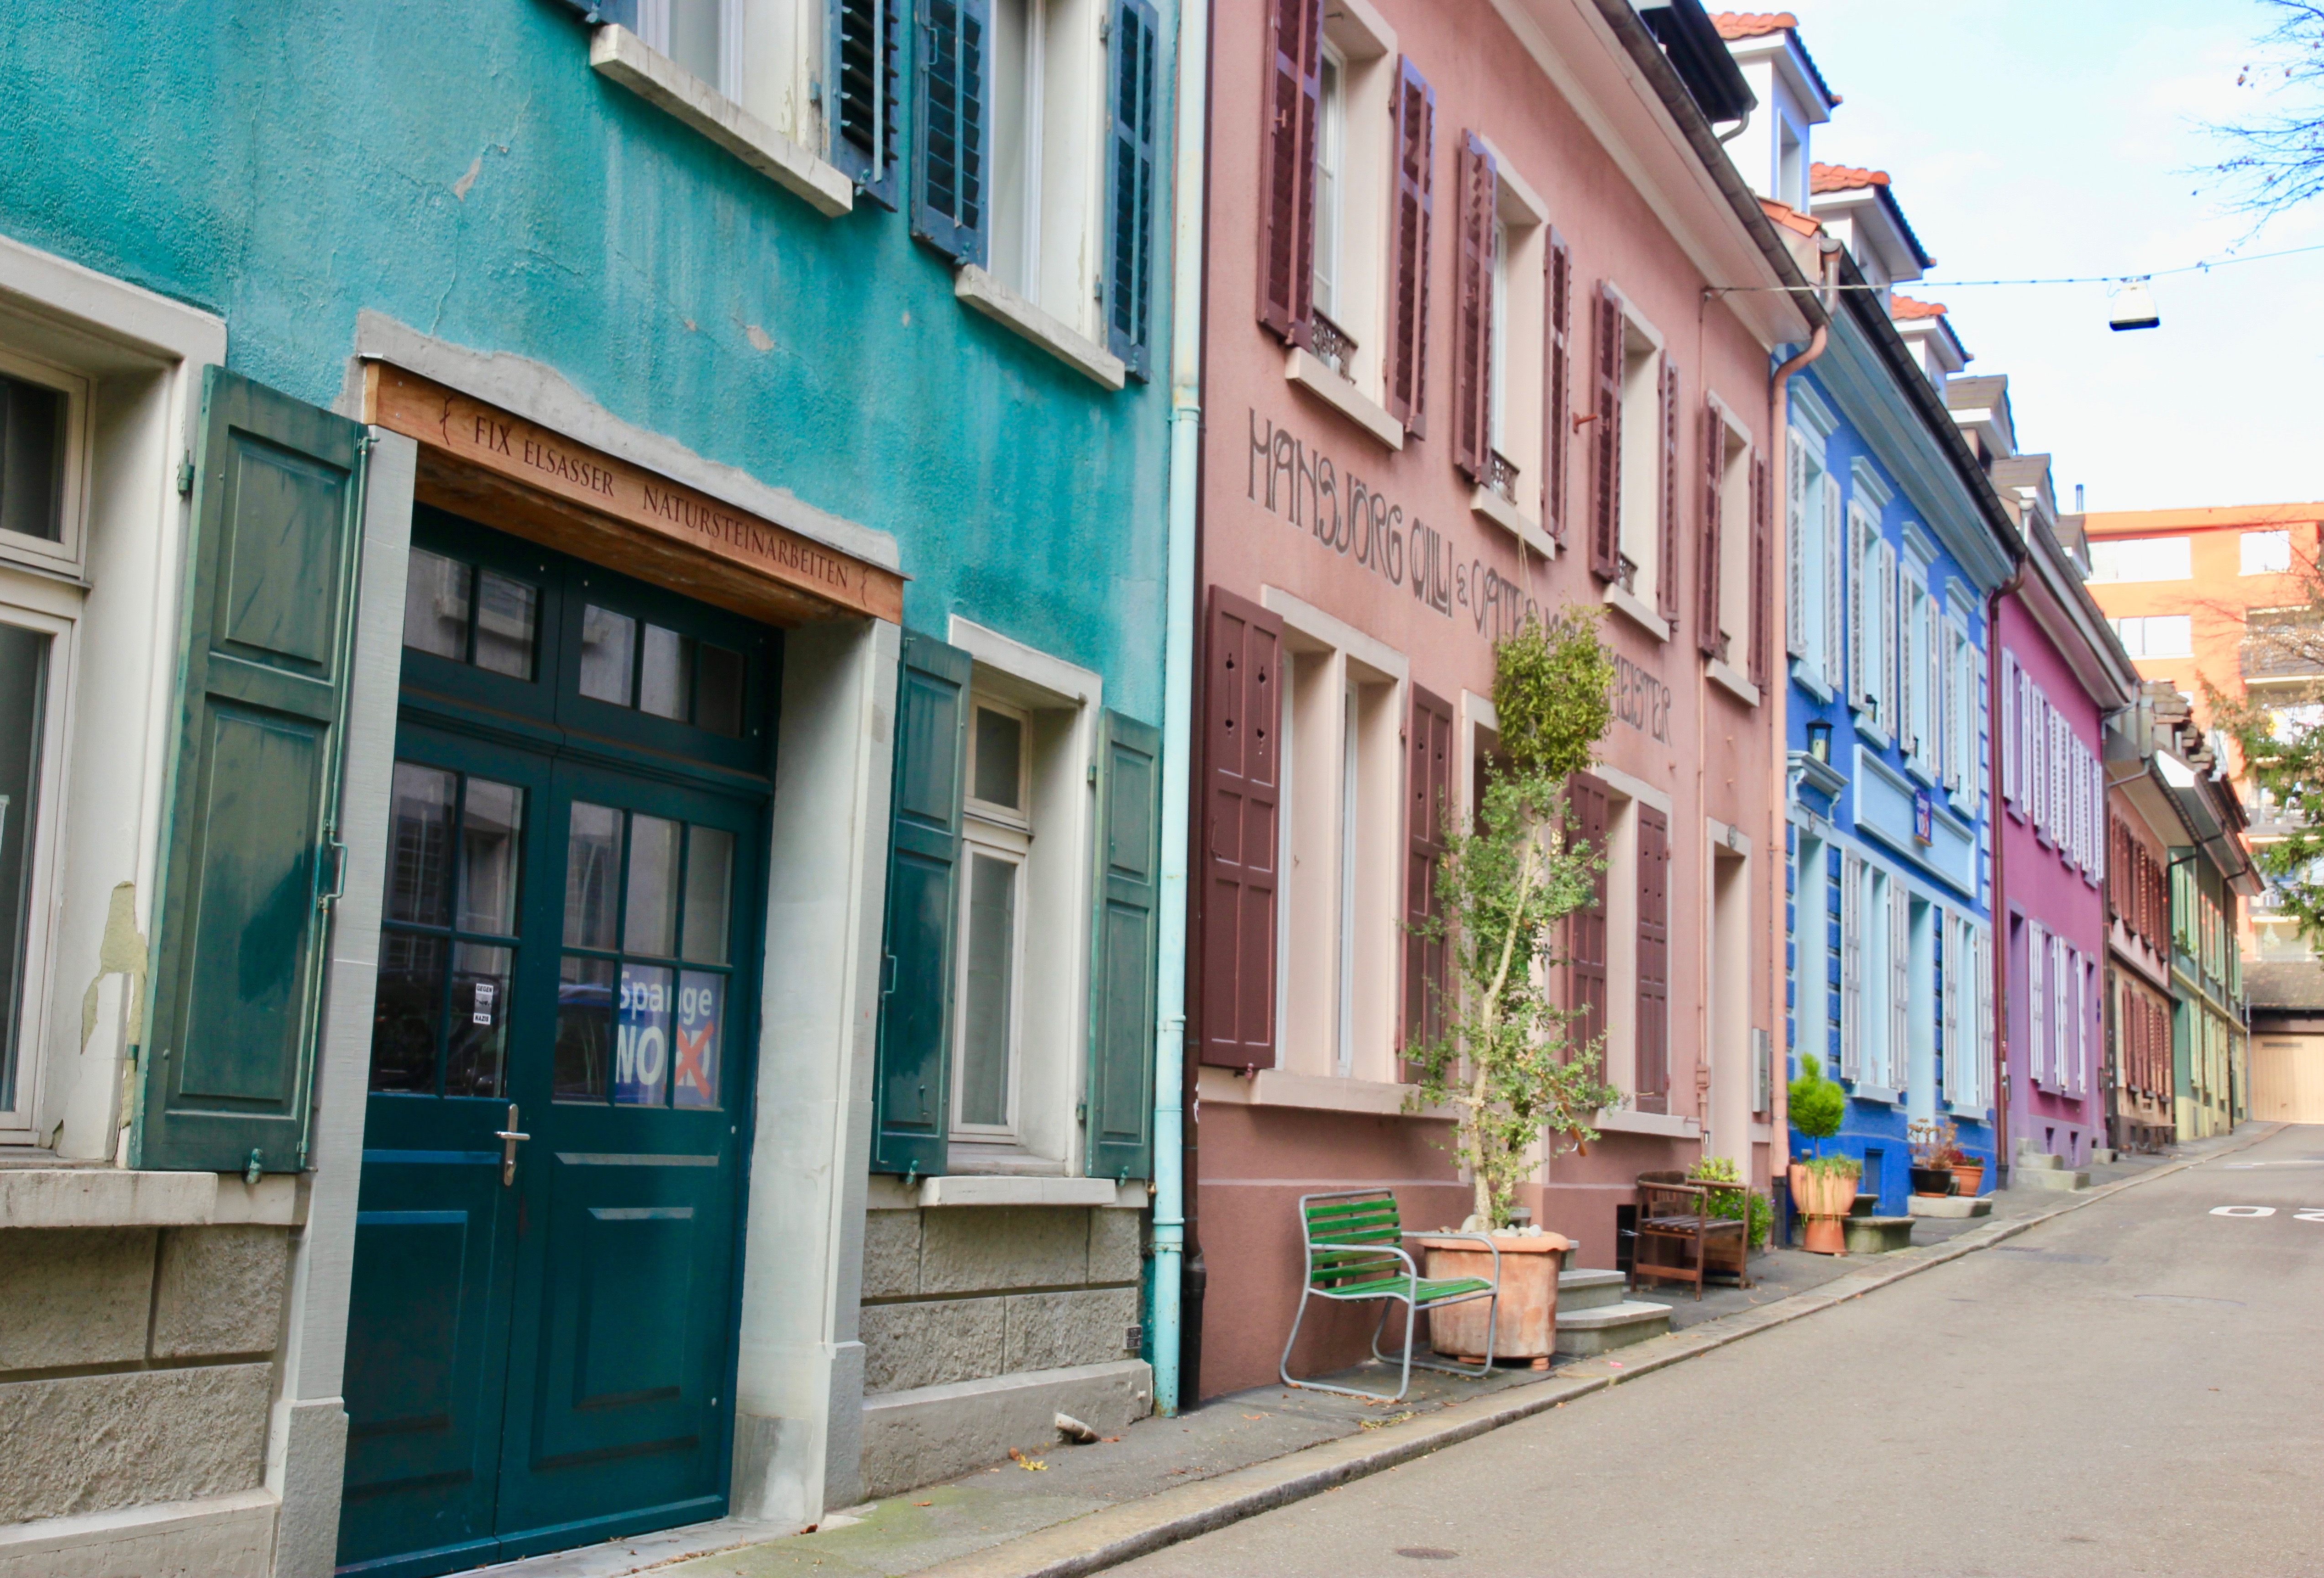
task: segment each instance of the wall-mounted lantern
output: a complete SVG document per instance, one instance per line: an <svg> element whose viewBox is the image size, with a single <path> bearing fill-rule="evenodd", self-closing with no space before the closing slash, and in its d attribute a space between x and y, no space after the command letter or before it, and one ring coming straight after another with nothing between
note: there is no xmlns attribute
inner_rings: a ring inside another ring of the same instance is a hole
<svg viewBox="0 0 2324 1578"><path fill-rule="evenodd" d="M1831 759L1831 747L1832 726L1829 721L1814 720L1807 723L1806 729L1809 754L1816 761L1829 764Z"/></svg>

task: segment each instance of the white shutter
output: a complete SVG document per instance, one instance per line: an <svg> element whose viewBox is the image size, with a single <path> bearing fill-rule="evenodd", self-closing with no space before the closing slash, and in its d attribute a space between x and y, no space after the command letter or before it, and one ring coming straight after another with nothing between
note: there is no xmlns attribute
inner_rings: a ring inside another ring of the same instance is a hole
<svg viewBox="0 0 2324 1578"><path fill-rule="evenodd" d="M2050 939L2052 971L2050 999L2052 1020L2052 1087L2062 1094L2069 1088L2071 1078L2067 1066L2071 1057L2071 1029L2070 952L2062 937L2053 935Z"/></svg>
<svg viewBox="0 0 2324 1578"><path fill-rule="evenodd" d="M2091 1073L2089 1058L2091 1008L2089 998L2089 966L2085 956L2077 952L2073 955L2074 964L2076 1029L2075 1042L2076 1049L2073 1071L2073 1094L2078 1097L2087 1095Z"/></svg>
<svg viewBox="0 0 2324 1578"><path fill-rule="evenodd" d="M2090 815L2085 866L2085 881L2090 887L2102 889L2106 879L2108 859L2107 831L2108 823L2107 779L2102 758L2095 752L2086 752L2085 769L2089 783Z"/></svg>
<svg viewBox="0 0 2324 1578"><path fill-rule="evenodd" d="M2002 653L1999 695L1988 698L1995 710L1989 721L1988 752L1998 759L2001 793L2004 803L2009 807L2022 809L2021 775L2022 757L2015 748L2015 731L2016 714L2015 683L2017 671L2014 653Z"/></svg>
<svg viewBox="0 0 2324 1578"><path fill-rule="evenodd" d="M2027 1068L2029 1080L2036 1084L2047 1083L2048 998L2045 989L2049 946L2047 933L2039 921L2029 922L2027 954L2029 971L2027 1025L2028 1029Z"/></svg>
<svg viewBox="0 0 2324 1578"><path fill-rule="evenodd" d="M1863 982L1865 865L1860 857L1852 851L1843 851L1841 874L1841 986L1840 1074L1851 1081L1861 1077L1861 1005Z"/></svg>
<svg viewBox="0 0 2324 1578"><path fill-rule="evenodd" d="M1902 755L1909 761L1921 762L1923 753L1915 706L1922 681L1917 671L1920 648L1916 615L1916 601L1910 577L1899 568L1891 589L1896 623L1895 681L1896 709L1894 732Z"/></svg>
<svg viewBox="0 0 2324 1578"><path fill-rule="evenodd" d="M1941 1083L1942 1099L1950 1105L1961 1105L1969 1100L1970 1088L1965 1079L1971 1074L1973 1036L1969 1033L1969 1007L1974 991L1969 925L1966 918L1949 909L1944 912L1942 971L1943 980L1942 1019L1944 1075Z"/></svg>
<svg viewBox="0 0 2324 1578"><path fill-rule="evenodd" d="M1941 786L1947 782L1947 766L1953 746L1950 732L1948 634L1938 601L1932 594L1923 599L1923 618L1928 638L1923 655L1929 679L1927 765L1932 777Z"/></svg>
<svg viewBox="0 0 2324 1578"><path fill-rule="evenodd" d="M1901 739L1901 726L1896 715L1899 632L1896 615L1898 574L1895 547L1884 539L1878 542L1877 583L1874 590L1874 603L1879 613L1881 643L1877 654L1878 702L1876 711L1877 720L1892 739Z"/></svg>
<svg viewBox="0 0 2324 1578"><path fill-rule="evenodd" d="M1994 1014L1995 994L1993 942L1991 932L1978 928L1972 940L1976 961L1977 1013L1976 1044L1978 1050L1972 1067L1973 1079L1965 1084L1970 1105L1983 1108L1991 1099L1990 1082L1994 1054Z"/></svg>
<svg viewBox="0 0 2324 1578"><path fill-rule="evenodd" d="M1786 477L1786 651L1792 657L1806 656L1806 614L1804 595L1806 460L1805 447L1796 431L1788 435Z"/></svg>
<svg viewBox="0 0 2324 1578"><path fill-rule="evenodd" d="M1972 810L1989 817L1993 813L1987 803L1990 780L1990 762L2002 737L1995 728L1987 670L1979 652L1971 647L1969 657L1976 678L1977 714L1970 725L1970 757L1977 769L1976 787L1972 796Z"/></svg>
<svg viewBox="0 0 2324 1578"><path fill-rule="evenodd" d="M1868 592L1872 564L1868 564L1858 515L1851 510L1847 516L1845 533L1848 586L1850 592L1847 699L1851 706L1861 709L1869 706L1870 687L1869 670L1877 659L1877 624L1871 621L1876 606Z"/></svg>
<svg viewBox="0 0 2324 1578"><path fill-rule="evenodd" d="M1887 881L1888 905L1889 1006L1885 1087L1902 1094L1909 1081L1909 1059L1912 969L1910 891L1899 875L1892 874Z"/></svg>
<svg viewBox="0 0 2324 1578"><path fill-rule="evenodd" d="M1846 544L1840 492L1837 480L1828 475L1823 477L1821 502L1822 530L1820 546L1824 564L1824 632L1823 660L1825 681L1835 693L1846 693L1849 670L1845 611L1849 555ZM1849 694L1847 700L1853 705L1858 697Z"/></svg>

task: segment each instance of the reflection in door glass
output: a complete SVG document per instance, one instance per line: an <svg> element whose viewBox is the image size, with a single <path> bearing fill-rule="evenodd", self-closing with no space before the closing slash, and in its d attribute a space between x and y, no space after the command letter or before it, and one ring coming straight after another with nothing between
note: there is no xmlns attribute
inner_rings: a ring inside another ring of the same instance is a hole
<svg viewBox="0 0 2324 1578"><path fill-rule="evenodd" d="M470 598L470 567L456 560L416 547L410 550L402 640L405 647L456 661L466 660Z"/></svg>
<svg viewBox="0 0 2324 1578"><path fill-rule="evenodd" d="M680 823L633 812L631 817L626 913L622 946L624 953L665 957L674 955L676 884Z"/></svg>
<svg viewBox="0 0 2324 1578"><path fill-rule="evenodd" d="M450 835L457 775L449 771L401 761L395 763L392 782L385 918L391 920L439 926L446 924L449 896Z"/></svg>
<svg viewBox="0 0 2324 1578"><path fill-rule="evenodd" d="M635 623L631 617L589 604L584 613L580 664L579 688L582 696L623 706L632 706L635 632Z"/></svg>
<svg viewBox="0 0 2324 1578"><path fill-rule="evenodd" d="M626 964L622 966L612 1100L618 1105L661 1105L669 1073L674 1002L669 969Z"/></svg>
<svg viewBox="0 0 2324 1578"><path fill-rule="evenodd" d="M971 854L964 1001L962 1005L959 1118L963 1124L998 1127L1009 1122L1011 992L1015 950L1017 863L978 853Z"/></svg>
<svg viewBox="0 0 2324 1578"><path fill-rule="evenodd" d="M696 646L696 685L695 723L698 727L731 738L739 738L742 734L744 662L740 653L705 643Z"/></svg>
<svg viewBox="0 0 2324 1578"><path fill-rule="evenodd" d="M638 709L652 715L684 722L687 714L688 673L691 641L669 629L648 623L644 629L638 700Z"/></svg>
<svg viewBox="0 0 2324 1578"><path fill-rule="evenodd" d="M370 1085L371 1091L434 1094L446 944L440 937L389 930L382 936L381 963L376 987Z"/></svg>
<svg viewBox="0 0 2324 1578"><path fill-rule="evenodd" d="M556 1041L553 1062L553 1095L558 1101L604 1100L613 1039L614 965L612 962L567 955L561 961Z"/></svg>
<svg viewBox="0 0 2324 1578"><path fill-rule="evenodd" d="M734 835L724 830L696 826L688 828L683 943L683 955L688 962L723 964L728 961L728 933Z"/></svg>
<svg viewBox="0 0 2324 1578"><path fill-rule="evenodd" d="M468 780L462 818L462 891L458 926L461 930L499 936L515 934L523 792L515 787L472 778Z"/></svg>
<svg viewBox="0 0 2324 1578"><path fill-rule="evenodd" d="M475 660L477 667L530 682L534 676L539 592L534 586L486 569L479 577Z"/></svg>
<svg viewBox="0 0 2324 1578"><path fill-rule="evenodd" d="M512 976L512 949L461 942L455 946L445 1093L447 1096L496 1097L503 1094Z"/></svg>
<svg viewBox="0 0 2324 1578"><path fill-rule="evenodd" d="M615 948L621 814L612 808L576 800L571 807L567 863L564 940L568 946L609 950Z"/></svg>
<svg viewBox="0 0 2324 1578"><path fill-rule="evenodd" d="M671 1103L674 1107L709 1107L717 1105L722 1044L721 1029L724 977L706 973L688 971L680 973L675 1034Z"/></svg>

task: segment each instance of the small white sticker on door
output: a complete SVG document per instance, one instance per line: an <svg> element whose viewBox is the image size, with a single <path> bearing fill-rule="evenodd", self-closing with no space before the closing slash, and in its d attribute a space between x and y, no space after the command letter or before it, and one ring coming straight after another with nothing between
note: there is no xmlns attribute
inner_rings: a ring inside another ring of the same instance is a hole
<svg viewBox="0 0 2324 1578"><path fill-rule="evenodd" d="M493 1021L493 1006L495 990L493 983L478 982L474 988L472 1023L489 1026Z"/></svg>

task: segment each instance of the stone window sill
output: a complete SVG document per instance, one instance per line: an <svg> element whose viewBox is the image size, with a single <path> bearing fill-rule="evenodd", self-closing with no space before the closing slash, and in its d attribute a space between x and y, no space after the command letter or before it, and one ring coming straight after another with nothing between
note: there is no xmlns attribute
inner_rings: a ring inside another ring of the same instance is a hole
<svg viewBox="0 0 2324 1578"><path fill-rule="evenodd" d="M1702 1126L1697 1119L1682 1115L1645 1112L1625 1108L1601 1110L1591 1121L1591 1126L1602 1132L1626 1132L1683 1139L1699 1139Z"/></svg>
<svg viewBox="0 0 2324 1578"><path fill-rule="evenodd" d="M1517 507L1498 492L1481 485L1472 490L1470 505L1473 513L1504 530L1532 551L1545 558L1554 560L1558 553L1558 546L1537 523L1526 517Z"/></svg>
<svg viewBox="0 0 2324 1578"><path fill-rule="evenodd" d="M1829 703L1832 697L1832 692L1821 674L1820 664L1812 663L1809 658L1796 656L1791 659L1791 675L1794 682L1821 702Z"/></svg>
<svg viewBox="0 0 2324 1578"><path fill-rule="evenodd" d="M1705 674L1708 678L1730 692L1748 706L1757 707L1762 699L1760 688L1726 662L1714 659L1706 659Z"/></svg>
<svg viewBox="0 0 2324 1578"><path fill-rule="evenodd" d="M1127 369L1122 360L998 281L982 268L964 263L956 269L954 295L963 304L1045 350L1107 389L1118 391L1125 386Z"/></svg>
<svg viewBox="0 0 2324 1578"><path fill-rule="evenodd" d="M1402 424L1362 392L1353 382L1332 368L1305 348L1294 346L1286 352L1285 374L1287 381L1307 390L1344 415L1388 449L1402 450L1406 434Z"/></svg>
<svg viewBox="0 0 2324 1578"><path fill-rule="evenodd" d="M1108 1207L1116 1205L1120 1189L1112 1180L1104 1178L989 1175L953 1176L925 1178L919 1185L918 1203L923 1208L952 1206L1020 1206Z"/></svg>
<svg viewBox="0 0 2324 1578"><path fill-rule="evenodd" d="M1662 618L1653 607L1616 581L1605 584L1603 597L1607 604L1631 620L1658 641L1666 642L1671 639L1672 630L1670 623Z"/></svg>
<svg viewBox="0 0 2324 1578"><path fill-rule="evenodd" d="M594 70L673 116L829 217L848 212L853 206L853 183L844 172L733 103L620 25L604 25L592 36L590 63Z"/></svg>
<svg viewBox="0 0 2324 1578"><path fill-rule="evenodd" d="M1413 1116L1435 1119L1454 1116L1449 1104L1408 1113L1404 1104L1414 1087L1406 1084L1337 1076L1304 1075L1279 1069L1260 1069L1246 1079L1229 1068L1204 1068L1198 1090L1201 1099L1224 1104L1283 1107L1384 1116Z"/></svg>
<svg viewBox="0 0 2324 1578"><path fill-rule="evenodd" d="M0 1224L12 1228L64 1228L217 1225L240 1223L295 1227L305 1222L309 1192L306 1175L265 1174L256 1185L247 1184L239 1175L80 1167L65 1164L49 1167L12 1167L0 1172Z"/></svg>

